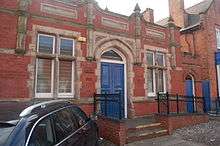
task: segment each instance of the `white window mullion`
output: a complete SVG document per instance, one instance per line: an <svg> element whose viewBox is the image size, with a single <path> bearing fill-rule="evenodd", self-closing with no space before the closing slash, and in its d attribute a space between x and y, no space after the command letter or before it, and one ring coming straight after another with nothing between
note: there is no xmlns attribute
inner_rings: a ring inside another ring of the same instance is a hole
<svg viewBox="0 0 220 146"><path fill-rule="evenodd" d="M156 71L157 70L153 69L153 87L154 93L153 91L153 96L156 96Z"/></svg>
<svg viewBox="0 0 220 146"><path fill-rule="evenodd" d="M163 82L164 86L163 84L164 88L164 92L165 94L167 89L166 86L166 70L163 70Z"/></svg>
<svg viewBox="0 0 220 146"><path fill-rule="evenodd" d="M220 65L217 65L217 73L218 87L218 92L220 96Z"/></svg>
<svg viewBox="0 0 220 146"><path fill-rule="evenodd" d="M217 45L217 49L220 49L220 29L216 29L216 39Z"/></svg>

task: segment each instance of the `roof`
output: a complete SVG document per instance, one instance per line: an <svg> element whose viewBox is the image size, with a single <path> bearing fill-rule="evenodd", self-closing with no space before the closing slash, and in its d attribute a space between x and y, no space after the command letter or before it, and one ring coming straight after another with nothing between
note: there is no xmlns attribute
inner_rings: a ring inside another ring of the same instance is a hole
<svg viewBox="0 0 220 146"><path fill-rule="evenodd" d="M162 26L167 26L169 19L169 17L165 18L156 22L155 23Z"/></svg>
<svg viewBox="0 0 220 146"><path fill-rule="evenodd" d="M203 1L193 6L186 9L185 10L185 11L188 15L188 25L184 26L186 27L182 29L186 30L184 29L189 29L193 27L193 26L197 26L200 22L200 18L199 14L202 13L204 13L209 9L211 5L214 0L203 0ZM169 18L168 16L167 18L165 18L155 23L163 26L167 26Z"/></svg>
<svg viewBox="0 0 220 146"><path fill-rule="evenodd" d="M190 14L198 14L206 12L209 8L213 1L214 0L205 0L193 6L186 9L185 11Z"/></svg>

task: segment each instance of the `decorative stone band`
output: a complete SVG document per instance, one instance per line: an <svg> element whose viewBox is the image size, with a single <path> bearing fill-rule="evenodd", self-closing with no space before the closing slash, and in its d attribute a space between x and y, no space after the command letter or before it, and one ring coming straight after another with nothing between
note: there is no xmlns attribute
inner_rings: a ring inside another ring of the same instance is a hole
<svg viewBox="0 0 220 146"><path fill-rule="evenodd" d="M163 39L164 41L165 37L165 33L160 31L146 28L146 35L150 37L161 39Z"/></svg>
<svg viewBox="0 0 220 146"><path fill-rule="evenodd" d="M44 3L41 3L41 11L49 14L57 15L70 18L73 19L77 19L78 16L77 11L77 10L72 9L74 8L69 9L71 8L65 8L61 7L48 4Z"/></svg>
<svg viewBox="0 0 220 146"><path fill-rule="evenodd" d="M102 25L109 27L110 27L123 30L128 30L129 27L127 26L129 26L128 23L126 23L122 22L107 18L103 17L102 16L102 20L100 21L102 21Z"/></svg>

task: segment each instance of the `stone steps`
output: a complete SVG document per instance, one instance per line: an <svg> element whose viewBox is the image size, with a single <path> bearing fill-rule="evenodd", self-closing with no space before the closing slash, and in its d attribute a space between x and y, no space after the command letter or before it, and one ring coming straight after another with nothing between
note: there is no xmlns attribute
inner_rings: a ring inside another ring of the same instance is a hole
<svg viewBox="0 0 220 146"><path fill-rule="evenodd" d="M153 117L141 117L143 118L138 118L131 120L127 122L127 132L126 143L130 143L141 140L153 138L163 136L168 135L168 130L163 127L161 123L157 123Z"/></svg>

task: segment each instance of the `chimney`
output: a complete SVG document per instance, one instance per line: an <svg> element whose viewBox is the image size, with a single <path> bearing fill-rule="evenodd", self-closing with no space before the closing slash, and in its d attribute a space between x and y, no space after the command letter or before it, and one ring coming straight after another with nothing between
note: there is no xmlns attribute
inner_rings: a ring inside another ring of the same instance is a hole
<svg viewBox="0 0 220 146"><path fill-rule="evenodd" d="M149 22L154 23L154 10L149 8L147 8L143 13L143 17L145 21Z"/></svg>
<svg viewBox="0 0 220 146"><path fill-rule="evenodd" d="M184 0L169 0L169 7L170 15L173 19L175 24L180 27L184 27L185 25L185 15L184 4Z"/></svg>

